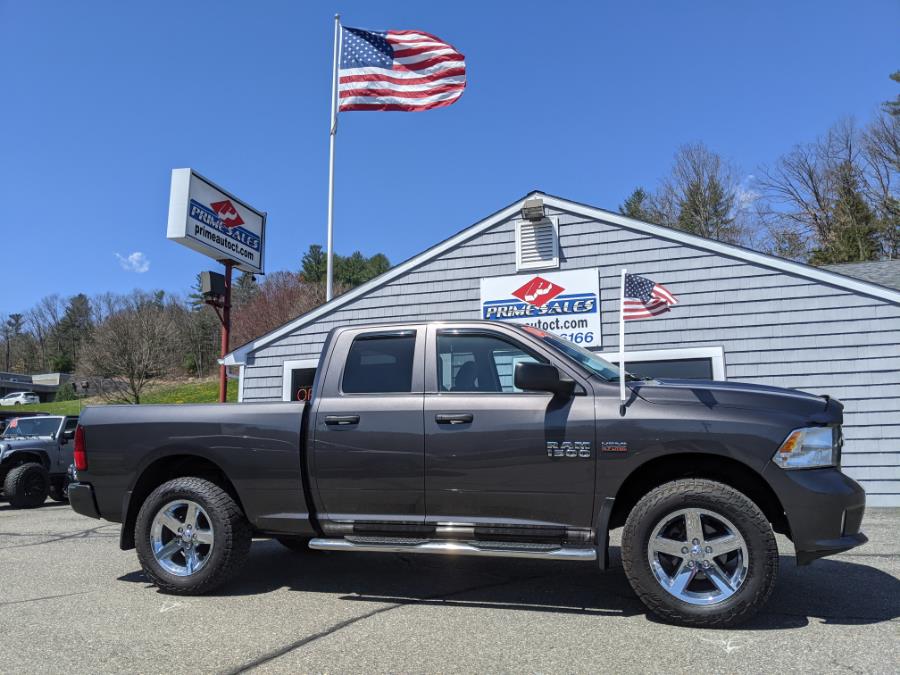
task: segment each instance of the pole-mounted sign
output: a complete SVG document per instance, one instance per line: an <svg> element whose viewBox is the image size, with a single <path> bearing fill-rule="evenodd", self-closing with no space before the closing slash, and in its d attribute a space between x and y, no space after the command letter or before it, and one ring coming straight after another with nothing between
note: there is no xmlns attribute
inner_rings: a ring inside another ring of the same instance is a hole
<svg viewBox="0 0 900 675"><path fill-rule="evenodd" d="M263 273L265 229L266 214L255 209L189 168L172 170L167 238L189 247L218 261L230 261L239 269L256 274Z"/></svg>
<svg viewBox="0 0 900 675"><path fill-rule="evenodd" d="M207 304L213 306L222 323L221 356L225 356L229 350L232 267L254 274L264 273L264 247L266 214L255 209L189 168L172 170L167 238L197 251L222 263L226 267L224 276L208 272L202 280ZM225 365L220 365L219 401L226 402L227 376Z"/></svg>

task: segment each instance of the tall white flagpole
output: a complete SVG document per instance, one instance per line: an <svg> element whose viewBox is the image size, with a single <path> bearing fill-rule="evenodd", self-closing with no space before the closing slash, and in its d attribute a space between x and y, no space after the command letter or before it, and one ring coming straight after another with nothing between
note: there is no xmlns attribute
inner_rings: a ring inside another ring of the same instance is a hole
<svg viewBox="0 0 900 675"><path fill-rule="evenodd" d="M333 219L334 197L334 168L335 138L337 130L338 100L338 80L341 34L340 15L336 14L334 18L334 33L333 74L331 108L329 154L328 208L327 215L327 262L326 301L330 301L333 296Z"/></svg>
<svg viewBox="0 0 900 675"><path fill-rule="evenodd" d="M626 400L625 391L625 350L624 346L625 332L624 309L626 268L621 269L620 286L620 305L619 328L619 363L618 363L620 374L619 382L620 404L620 415L625 416L625 404Z"/></svg>

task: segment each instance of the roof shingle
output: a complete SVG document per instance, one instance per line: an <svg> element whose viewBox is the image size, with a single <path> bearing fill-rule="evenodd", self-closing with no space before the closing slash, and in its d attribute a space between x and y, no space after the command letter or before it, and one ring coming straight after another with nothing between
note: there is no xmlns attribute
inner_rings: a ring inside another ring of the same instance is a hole
<svg viewBox="0 0 900 675"><path fill-rule="evenodd" d="M894 289L900 289L900 259L890 260L835 264L822 266L823 268L843 275L860 279Z"/></svg>

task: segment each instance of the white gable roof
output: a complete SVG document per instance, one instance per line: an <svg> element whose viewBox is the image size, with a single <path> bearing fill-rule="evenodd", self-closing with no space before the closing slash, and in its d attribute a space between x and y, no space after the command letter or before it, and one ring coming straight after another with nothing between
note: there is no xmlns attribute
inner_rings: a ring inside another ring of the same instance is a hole
<svg viewBox="0 0 900 675"><path fill-rule="evenodd" d="M538 197L543 199L545 205L564 212L614 224L631 230L677 242L714 253L738 259L894 303L900 304L900 292L830 271L751 250L746 248L716 241L664 226L654 225L619 214L535 191L530 194L429 249L411 258L381 275L234 350L220 361L226 365L236 365L245 363L247 355L264 346L386 284L520 212L524 200Z"/></svg>

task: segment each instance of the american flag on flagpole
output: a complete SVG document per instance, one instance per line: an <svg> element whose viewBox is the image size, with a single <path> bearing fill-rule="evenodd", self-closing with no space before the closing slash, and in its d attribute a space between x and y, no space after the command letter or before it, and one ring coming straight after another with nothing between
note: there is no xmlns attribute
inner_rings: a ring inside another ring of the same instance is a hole
<svg viewBox="0 0 900 675"><path fill-rule="evenodd" d="M624 320L633 320L650 318L669 311L671 306L678 304L677 298L663 286L647 278L631 274L625 274L624 294L622 310Z"/></svg>
<svg viewBox="0 0 900 675"><path fill-rule="evenodd" d="M458 100L466 86L466 69L464 56L449 44L428 33L410 30L370 31L342 26L339 74L339 111L365 110L382 111L419 111L451 105Z"/></svg>

